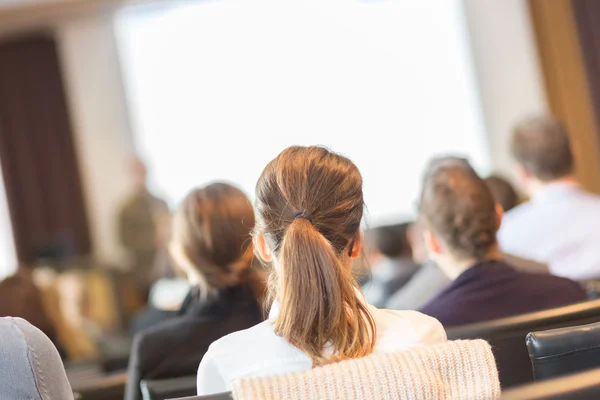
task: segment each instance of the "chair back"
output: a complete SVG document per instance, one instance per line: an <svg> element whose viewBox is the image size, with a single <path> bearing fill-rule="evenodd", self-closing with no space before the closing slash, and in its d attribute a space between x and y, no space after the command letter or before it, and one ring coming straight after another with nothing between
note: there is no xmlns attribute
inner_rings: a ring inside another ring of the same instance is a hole
<svg viewBox="0 0 600 400"><path fill-rule="evenodd" d="M188 396L192 396L196 394L196 376L187 376L185 377L181 377L168 379L154 380L142 380L140 384L143 397L144 400L163 400Z"/></svg>
<svg viewBox="0 0 600 400"><path fill-rule="evenodd" d="M548 379L596 368L600 368L600 323L555 329L530 333L527 337L526 343L533 368L534 378L538 380Z"/></svg>
<svg viewBox="0 0 600 400"><path fill-rule="evenodd" d="M513 388L503 392L500 400L583 400L596 399L600 398L600 369L593 370L584 372L530 384Z"/></svg>
<svg viewBox="0 0 600 400"><path fill-rule="evenodd" d="M498 369L502 387L506 388L517 385L532 382L534 379L527 347L525 343L526 337L530 332L591 323L600 321L600 299L573 305L532 313L485 322L447 329L448 339L473 339L480 338L485 340L492 346Z"/></svg>

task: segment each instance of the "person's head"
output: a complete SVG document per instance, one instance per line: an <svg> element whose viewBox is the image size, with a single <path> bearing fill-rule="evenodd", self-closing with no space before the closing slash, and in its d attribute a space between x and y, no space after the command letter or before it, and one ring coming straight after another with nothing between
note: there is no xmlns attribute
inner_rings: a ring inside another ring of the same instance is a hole
<svg viewBox="0 0 600 400"><path fill-rule="evenodd" d="M426 264L429 258L426 245L424 240L422 223L417 220L409 225L407 232L407 239L411 249L412 258L415 263L421 265Z"/></svg>
<svg viewBox="0 0 600 400"><path fill-rule="evenodd" d="M257 221L254 233L257 250L262 259L274 265L269 284L270 292L281 305L275 323L275 331L312 358L314 366L333 361L364 356L372 352L376 335L374 321L357 290L357 284L352 274L352 260L360 255L362 243L360 227L364 206L361 175L357 167L348 159L321 147L289 147L267 165L256 186L256 202L255 206ZM328 357L322 353L327 344L333 345L334 356Z"/></svg>
<svg viewBox="0 0 600 400"><path fill-rule="evenodd" d="M183 201L176 211L173 219L172 236L169 248L175 265L186 274L191 284L199 287L201 295L205 296L216 293L228 287L237 286L245 280L253 258L253 250L251 234L255 222L252 206L246 195L240 189L225 183L214 183L190 192Z"/></svg>
<svg viewBox="0 0 600 400"><path fill-rule="evenodd" d="M510 210L519 204L519 197L514 187L504 178L498 175L493 175L488 177L484 180L488 187L496 203L500 204L505 212Z"/></svg>
<svg viewBox="0 0 600 400"><path fill-rule="evenodd" d="M498 249L496 238L496 233L500 225L502 214L502 207L497 207L491 194L485 183L466 161L459 161L455 159L439 159L433 161L424 178L419 207L419 214L423 227L425 240L431 257L450 278L454 279L465 269L480 261L497 255Z"/></svg>
<svg viewBox="0 0 600 400"><path fill-rule="evenodd" d="M144 162L141 158L137 157L133 157L130 161L129 166L130 173L133 181L134 186L136 189L141 190L146 188L148 170Z"/></svg>
<svg viewBox="0 0 600 400"><path fill-rule="evenodd" d="M368 263L373 267L383 257L392 259L405 258L411 258L412 254L411 247L408 240L407 233L410 223L398 223L400 224L386 225L372 228L365 232L365 253Z"/></svg>
<svg viewBox="0 0 600 400"><path fill-rule="evenodd" d="M526 190L531 193L540 185L572 176L575 168L575 162L568 134L560 122L549 116L538 116L525 119L519 122L514 129L510 147L512 155L519 165L519 176Z"/></svg>

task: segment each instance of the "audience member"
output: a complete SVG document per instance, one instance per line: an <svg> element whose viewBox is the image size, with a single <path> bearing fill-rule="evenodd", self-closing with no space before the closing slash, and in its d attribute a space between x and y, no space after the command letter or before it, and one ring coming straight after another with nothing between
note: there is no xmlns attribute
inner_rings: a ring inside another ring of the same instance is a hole
<svg viewBox="0 0 600 400"><path fill-rule="evenodd" d="M63 364L57 350L49 338L41 331L26 321L20 318L0 318L0 379L0 399L21 400L72 400L74 396L67 378Z"/></svg>
<svg viewBox="0 0 600 400"><path fill-rule="evenodd" d="M378 227L370 229L365 233L365 257L370 270L369 279L361 285L363 292L368 303L376 307L382 307L390 296L406 284L418 269L418 265L412 260L411 248L407 237L408 223L403 223Z"/></svg>
<svg viewBox="0 0 600 400"><path fill-rule="evenodd" d="M511 183L504 178L498 175L492 175L484 179L487 186L496 202L502 206L504 212L507 212L515 207L519 204L519 196L515 188L511 184Z"/></svg>
<svg viewBox="0 0 600 400"><path fill-rule="evenodd" d="M415 312L382 311L366 303L351 272L353 259L359 257L363 241L360 226L364 206L360 171L349 159L319 147L290 147L268 164L257 183L255 208L257 215L254 239L259 256L274 266L269 282L273 300L268 321L246 330L229 335L213 343L199 366L197 389L200 395L229 391L233 381L239 378L272 375L304 370L341 360L361 357L373 353L390 352L413 346L438 343L447 340L439 321Z"/></svg>
<svg viewBox="0 0 600 400"><path fill-rule="evenodd" d="M449 159L434 161L425 176L419 207L420 217L424 224L424 237L431 257L453 283L420 310L426 314L437 317L446 327L499 318L561 306L585 300L587 295L578 284L567 279L545 274L531 274L517 271L503 260L496 239L496 233L500 225L502 214L501 207L495 205L494 199L484 182L467 163Z"/></svg>
<svg viewBox="0 0 600 400"><path fill-rule="evenodd" d="M422 224L417 221L411 225L408 231L408 239L412 249L413 260L417 264L422 266L403 287L390 296L385 305L386 308L396 310L417 310L426 304L450 284L450 280L440 269L436 264L429 259L423 238Z"/></svg>
<svg viewBox="0 0 600 400"><path fill-rule="evenodd" d="M41 290L35 284L31 270L25 267L20 267L16 274L8 277L0 282L0 317L19 317L31 322L35 326L43 332L59 348L61 348L58 337L57 328L48 314L43 302L43 298Z"/></svg>
<svg viewBox="0 0 600 400"><path fill-rule="evenodd" d="M512 254L550 264L549 265L552 274L578 280L600 278L600 252L597 241L600 236L600 197L588 193L581 188L575 176L575 160L567 133L559 122L550 117L533 117L525 120L518 124L514 131L511 144L511 151L518 164L518 173L525 189L531 200L508 213L499 234L499 241L503 250Z"/></svg>
<svg viewBox="0 0 600 400"><path fill-rule="evenodd" d="M416 263L422 264L422 266L405 285L391 296L384 306L389 309L400 310L418 310L430 301L444 289L450 285L451 281L441 269L432 261L428 258L423 237L422 228L420 223L417 222L412 224L409 230L409 238L413 252L413 256ZM502 253L502 259L517 270L525 272L548 274L548 265Z"/></svg>
<svg viewBox="0 0 600 400"><path fill-rule="evenodd" d="M118 214L119 234L121 244L128 251L131 262L133 274L140 297L145 302L151 285L151 272L155 267L157 252L163 244L165 233L165 225L168 219L168 208L165 202L152 194L147 187L147 168L141 160L136 158L131 161L131 173L134 183L134 191L122 206Z"/></svg>
<svg viewBox="0 0 600 400"><path fill-rule="evenodd" d="M150 291L147 308L136 315L131 325L131 334L133 336L143 330L161 323L177 316L180 309L190 291L190 285L186 278L177 277L171 266L170 259L161 272L161 276L157 276L158 280L153 285Z"/></svg>
<svg viewBox="0 0 600 400"><path fill-rule="evenodd" d="M254 225L254 216L251 204L243 192L229 184L215 183L193 191L185 199L174 216L172 236L170 250L176 265L184 271L193 288L180 310L177 318L143 331L135 337L131 353L126 395L127 400L141 399L140 383L142 379L161 379L194 375L203 356L212 342L227 334L253 326L263 320L259 301L264 289L263 277L259 271L251 267L253 259L253 249L250 232Z"/></svg>

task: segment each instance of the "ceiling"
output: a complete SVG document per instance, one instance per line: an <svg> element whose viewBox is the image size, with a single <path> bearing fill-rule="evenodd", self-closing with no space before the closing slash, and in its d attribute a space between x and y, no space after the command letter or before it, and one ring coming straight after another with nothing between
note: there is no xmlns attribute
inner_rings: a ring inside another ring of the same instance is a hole
<svg viewBox="0 0 600 400"><path fill-rule="evenodd" d="M109 13L125 5L141 4L162 1L160 0L0 0L0 36L4 36L22 33L27 31L45 29L54 25L62 19L85 15L96 15L99 13ZM165 2L170 0L161 0Z"/></svg>

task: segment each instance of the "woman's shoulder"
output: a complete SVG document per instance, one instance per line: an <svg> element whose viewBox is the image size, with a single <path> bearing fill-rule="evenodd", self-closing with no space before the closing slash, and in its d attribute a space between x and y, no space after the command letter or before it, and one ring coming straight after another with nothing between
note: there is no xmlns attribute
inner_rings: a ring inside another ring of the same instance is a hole
<svg viewBox="0 0 600 400"><path fill-rule="evenodd" d="M423 345L441 343L447 341L446 333L441 323L436 319L416 311L404 311L381 309L371 307L379 332L379 336L382 340L389 336L391 340L397 340L401 337L405 337L408 344L425 344Z"/></svg>
<svg viewBox="0 0 600 400"><path fill-rule="evenodd" d="M234 332L222 337L211 344L208 352L212 355L221 355L225 353L234 354L242 349L245 352L258 346L271 343L273 338L277 338L269 321L265 321L246 329Z"/></svg>

